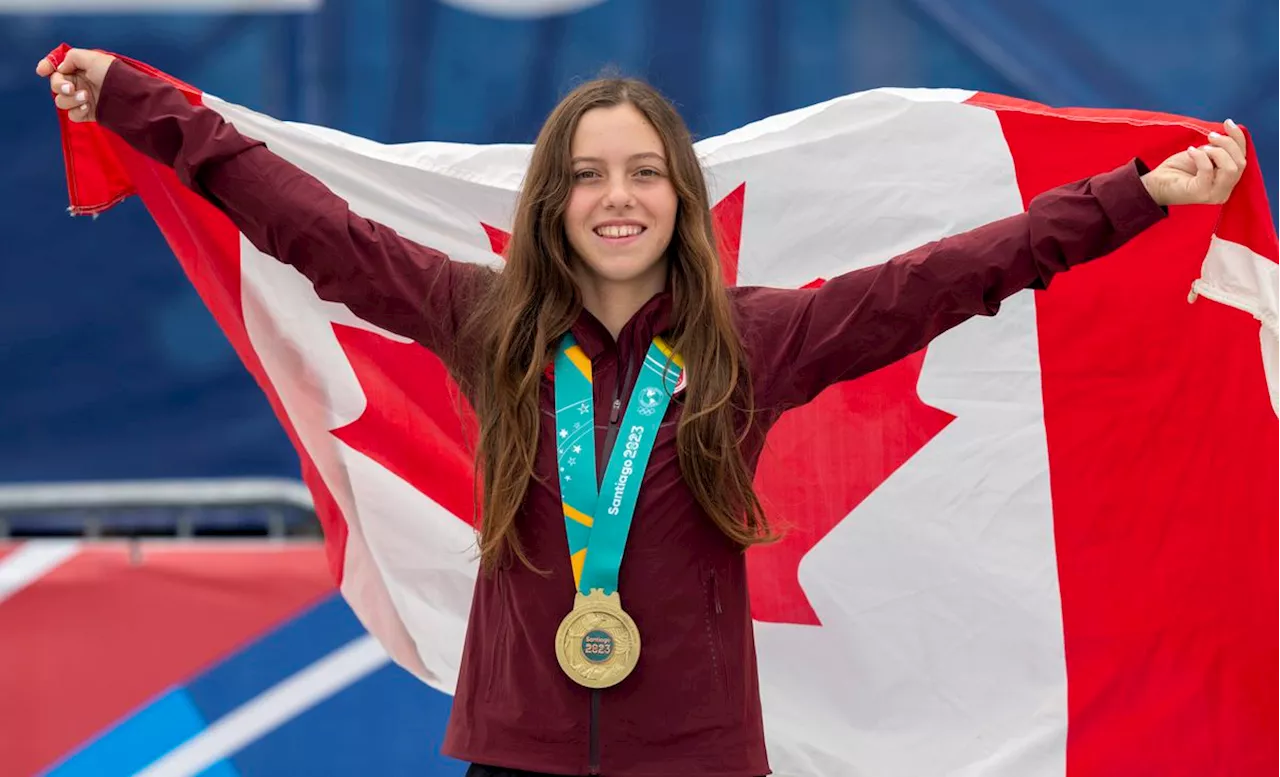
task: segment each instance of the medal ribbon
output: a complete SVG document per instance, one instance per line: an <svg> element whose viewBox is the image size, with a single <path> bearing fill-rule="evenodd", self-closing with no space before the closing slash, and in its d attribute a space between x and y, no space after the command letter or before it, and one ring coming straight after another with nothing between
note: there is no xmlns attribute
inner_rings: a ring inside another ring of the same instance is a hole
<svg viewBox="0 0 1280 777"><path fill-rule="evenodd" d="M683 362L661 338L653 338L620 425L600 489L596 488L595 423L591 362L570 334L564 335L554 364L558 471L569 550L577 590L585 595L598 588L606 595L616 592L621 561L645 469L661 422L682 373Z"/></svg>

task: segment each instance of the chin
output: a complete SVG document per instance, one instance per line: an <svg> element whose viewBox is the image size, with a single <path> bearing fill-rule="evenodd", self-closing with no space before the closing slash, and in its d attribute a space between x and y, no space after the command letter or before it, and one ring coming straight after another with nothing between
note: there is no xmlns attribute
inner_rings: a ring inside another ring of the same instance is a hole
<svg viewBox="0 0 1280 777"><path fill-rule="evenodd" d="M649 278L656 272L665 270L661 258L652 260L640 261L615 258L603 258L584 261L585 269L600 279L613 283L624 283L633 282Z"/></svg>

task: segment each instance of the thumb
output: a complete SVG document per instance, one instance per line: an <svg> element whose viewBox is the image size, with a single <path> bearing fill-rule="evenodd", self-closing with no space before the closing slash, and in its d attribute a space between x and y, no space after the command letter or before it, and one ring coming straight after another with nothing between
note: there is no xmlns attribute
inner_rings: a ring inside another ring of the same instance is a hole
<svg viewBox="0 0 1280 777"><path fill-rule="evenodd" d="M78 49L70 49L57 69L60 72L64 74L70 74L80 70L86 69L85 61L85 51Z"/></svg>
<svg viewBox="0 0 1280 777"><path fill-rule="evenodd" d="M41 77L49 77L56 71L52 61L48 57L41 59L37 66L36 71L37 75Z"/></svg>

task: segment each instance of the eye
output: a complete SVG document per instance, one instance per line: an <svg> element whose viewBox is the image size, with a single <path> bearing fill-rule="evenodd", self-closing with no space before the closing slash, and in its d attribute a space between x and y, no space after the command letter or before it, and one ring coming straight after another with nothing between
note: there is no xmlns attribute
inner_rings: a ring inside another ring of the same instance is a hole
<svg viewBox="0 0 1280 777"><path fill-rule="evenodd" d="M575 180L586 180L591 177L599 177L595 170L581 170L574 173L573 176Z"/></svg>
<svg viewBox="0 0 1280 777"><path fill-rule="evenodd" d="M637 171L636 175L643 177L658 177L662 175L661 172L653 168L644 168Z"/></svg>

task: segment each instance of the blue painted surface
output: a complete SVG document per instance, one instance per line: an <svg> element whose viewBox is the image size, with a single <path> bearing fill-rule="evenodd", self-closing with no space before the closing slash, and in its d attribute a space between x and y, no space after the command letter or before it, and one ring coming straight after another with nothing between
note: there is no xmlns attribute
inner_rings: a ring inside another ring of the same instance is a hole
<svg viewBox="0 0 1280 777"><path fill-rule="evenodd" d="M341 597L337 593L242 650L225 659L188 684L187 692L195 705L206 720L216 720L285 679L366 634L364 629Z"/></svg>
<svg viewBox="0 0 1280 777"><path fill-rule="evenodd" d="M378 775L382 777L450 777L464 774L467 765L439 754L452 697L432 690L398 667L389 665L294 718L234 756L233 761L243 775L251 777L292 774L316 776Z"/></svg>
<svg viewBox="0 0 1280 777"><path fill-rule="evenodd" d="M91 742L47 773L48 777L129 777L206 729L206 721L184 689L175 689L156 700ZM220 760L200 773L200 777L242 777L229 761Z"/></svg>

